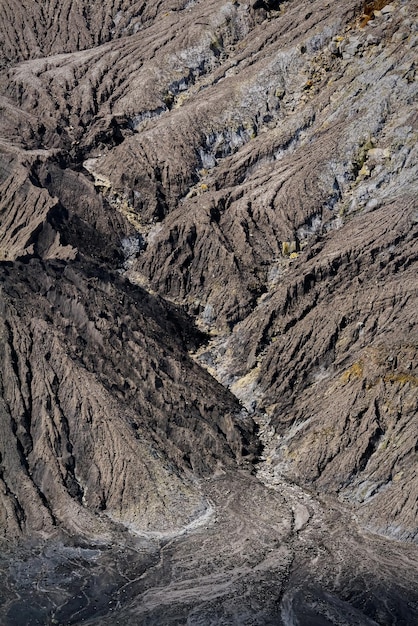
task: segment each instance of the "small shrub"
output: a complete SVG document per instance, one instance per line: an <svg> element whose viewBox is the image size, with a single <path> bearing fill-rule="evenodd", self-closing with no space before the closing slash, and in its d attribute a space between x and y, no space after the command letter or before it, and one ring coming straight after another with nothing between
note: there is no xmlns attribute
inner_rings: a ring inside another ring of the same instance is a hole
<svg viewBox="0 0 418 626"><path fill-rule="evenodd" d="M283 256L289 256L293 254L298 252L298 242L296 241L283 241L282 244L282 252ZM291 257L294 258L296 257Z"/></svg>

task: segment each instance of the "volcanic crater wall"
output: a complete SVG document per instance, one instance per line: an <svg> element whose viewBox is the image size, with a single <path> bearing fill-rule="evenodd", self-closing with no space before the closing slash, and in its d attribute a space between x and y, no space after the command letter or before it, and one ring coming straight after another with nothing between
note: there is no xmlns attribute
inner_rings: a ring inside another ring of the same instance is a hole
<svg viewBox="0 0 418 626"><path fill-rule="evenodd" d="M0 252L2 277L2 430L3 529L12 534L68 522L85 531L97 511L108 511L112 518L146 527L182 523L203 506L193 478L257 453L254 425L233 396L201 369L202 364L271 427L270 461L280 475L335 495L357 508L371 528L398 538L416 538L417 234L416 81L417 7L415 2L382 3L373 11L357 0L341 3L310 2L256 3L212 1L15 3L1 2L0 141ZM194 363L187 354L203 342L188 313L213 338L205 357Z"/></svg>

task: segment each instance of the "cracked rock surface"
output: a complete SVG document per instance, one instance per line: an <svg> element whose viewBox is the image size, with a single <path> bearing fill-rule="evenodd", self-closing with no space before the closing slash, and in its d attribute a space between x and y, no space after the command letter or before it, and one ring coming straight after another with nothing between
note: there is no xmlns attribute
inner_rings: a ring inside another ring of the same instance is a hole
<svg viewBox="0 0 418 626"><path fill-rule="evenodd" d="M242 625L411 625L417 620L418 516L418 325L417 82L418 4L414 1L280 2L73 0L39 2L0 0L0 622L8 626L47 624Z"/></svg>

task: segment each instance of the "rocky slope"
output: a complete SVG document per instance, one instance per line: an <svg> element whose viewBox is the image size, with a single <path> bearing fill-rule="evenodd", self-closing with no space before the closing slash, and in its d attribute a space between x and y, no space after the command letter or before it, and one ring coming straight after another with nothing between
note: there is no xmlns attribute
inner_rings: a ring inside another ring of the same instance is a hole
<svg viewBox="0 0 418 626"><path fill-rule="evenodd" d="M159 300L94 267L53 265L33 260L26 264L17 263L3 267L2 366L2 419L3 441L16 442L2 453L3 509L2 530L9 535L17 524L22 532L51 530L56 524L80 532L93 531L95 524L90 518L90 510L103 511L112 518L141 529L162 530L186 524L205 506L195 479L231 464L233 457L250 456L257 446L236 401L190 359L186 350L195 344L197 337L188 327L188 321Z"/></svg>
<svg viewBox="0 0 418 626"><path fill-rule="evenodd" d="M0 519L3 581L0 614L5 624L83 623L172 624L411 624L416 619L417 519L417 363L417 84L416 63L418 8L417 2L253 2L163 0L158 3L117 1L15 2L0 1L0 128L1 418Z"/></svg>

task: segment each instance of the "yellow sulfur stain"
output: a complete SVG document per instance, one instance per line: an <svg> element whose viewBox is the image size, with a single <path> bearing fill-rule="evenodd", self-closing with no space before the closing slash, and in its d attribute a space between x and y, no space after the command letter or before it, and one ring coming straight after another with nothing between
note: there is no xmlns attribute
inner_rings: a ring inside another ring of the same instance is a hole
<svg viewBox="0 0 418 626"><path fill-rule="evenodd" d="M342 383L345 384L349 382L353 379L360 379L363 375L363 364L360 360L360 362L356 362L342 374L341 379Z"/></svg>

